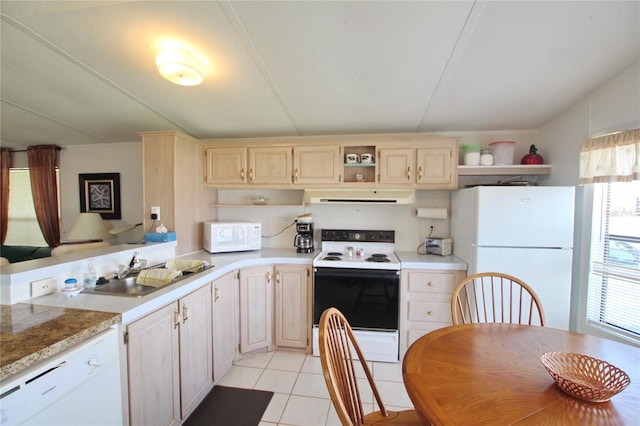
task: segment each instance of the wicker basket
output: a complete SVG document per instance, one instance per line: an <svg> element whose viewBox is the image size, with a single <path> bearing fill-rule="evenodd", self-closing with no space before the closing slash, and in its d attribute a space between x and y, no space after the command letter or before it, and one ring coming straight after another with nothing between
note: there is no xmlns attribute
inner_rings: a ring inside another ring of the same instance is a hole
<svg viewBox="0 0 640 426"><path fill-rule="evenodd" d="M592 402L605 402L624 389L630 384L630 379L624 371L602 360L577 353L549 352L541 355L541 362L560 388L565 392L575 397Z"/></svg>

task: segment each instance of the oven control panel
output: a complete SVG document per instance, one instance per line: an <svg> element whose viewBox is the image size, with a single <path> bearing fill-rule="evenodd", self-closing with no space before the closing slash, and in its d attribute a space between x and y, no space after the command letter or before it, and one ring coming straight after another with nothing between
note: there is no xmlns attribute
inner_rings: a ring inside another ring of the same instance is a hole
<svg viewBox="0 0 640 426"><path fill-rule="evenodd" d="M321 232L321 241L346 242L367 242L390 243L395 243L395 231L391 230L374 231L368 230L339 230L323 229Z"/></svg>

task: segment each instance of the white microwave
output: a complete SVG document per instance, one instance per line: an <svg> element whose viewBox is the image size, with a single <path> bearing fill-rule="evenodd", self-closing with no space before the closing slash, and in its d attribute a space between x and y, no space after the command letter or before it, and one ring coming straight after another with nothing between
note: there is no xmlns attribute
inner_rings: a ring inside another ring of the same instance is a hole
<svg viewBox="0 0 640 426"><path fill-rule="evenodd" d="M203 249L211 253L218 253L256 250L261 248L261 224L250 222L228 222L206 221L203 224Z"/></svg>

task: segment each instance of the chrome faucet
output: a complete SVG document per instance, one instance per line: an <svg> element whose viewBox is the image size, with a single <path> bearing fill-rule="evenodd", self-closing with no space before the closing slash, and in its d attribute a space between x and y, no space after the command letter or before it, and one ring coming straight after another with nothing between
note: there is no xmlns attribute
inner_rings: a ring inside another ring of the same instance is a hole
<svg viewBox="0 0 640 426"><path fill-rule="evenodd" d="M127 266L119 265L114 275L114 279L122 279L126 277L132 273L139 272L140 263L139 254L138 252L135 252L131 260Z"/></svg>

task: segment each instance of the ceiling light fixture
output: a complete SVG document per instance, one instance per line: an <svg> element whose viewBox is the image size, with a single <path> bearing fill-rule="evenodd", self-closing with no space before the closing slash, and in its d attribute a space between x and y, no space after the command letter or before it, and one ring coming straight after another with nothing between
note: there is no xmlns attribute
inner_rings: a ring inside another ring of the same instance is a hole
<svg viewBox="0 0 640 426"><path fill-rule="evenodd" d="M176 84L184 86L193 86L201 84L204 78L205 64L191 53L184 49L181 48L172 50L164 51L156 55L156 63L159 73L168 80Z"/></svg>

